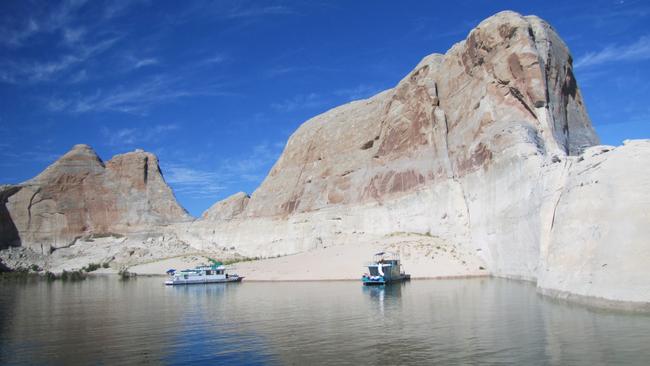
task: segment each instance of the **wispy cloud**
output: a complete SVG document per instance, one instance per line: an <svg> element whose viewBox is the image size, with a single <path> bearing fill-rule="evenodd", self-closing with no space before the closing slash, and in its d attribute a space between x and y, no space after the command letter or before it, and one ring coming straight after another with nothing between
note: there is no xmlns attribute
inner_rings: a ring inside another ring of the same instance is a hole
<svg viewBox="0 0 650 366"><path fill-rule="evenodd" d="M118 41L120 37L115 37L103 40L95 44L89 45L81 45L77 47L74 52L61 56L58 60L42 62L29 62L7 61L0 63L4 70L0 75L1 80L8 83L37 83L57 80L74 67L83 63L92 58L100 55L115 45Z"/></svg>
<svg viewBox="0 0 650 366"><path fill-rule="evenodd" d="M213 197L223 191L226 187L221 181L218 173L210 171L193 168L176 164L170 164L164 167L164 175L167 182L172 185L175 191L196 198L209 197Z"/></svg>
<svg viewBox="0 0 650 366"><path fill-rule="evenodd" d="M38 11L31 11L29 17L22 19L12 19L0 27L0 45L13 48L22 47L33 37L39 34L50 34L59 32L64 42L69 42L74 43L81 39L85 32L82 28L75 28L71 25L74 23L79 11L84 7L87 2L86 0L66 0L59 3L44 3L46 10L39 13ZM37 8L33 4L32 8Z"/></svg>
<svg viewBox="0 0 650 366"><path fill-rule="evenodd" d="M129 46L126 46L121 49L114 49L108 56L112 58L112 60L105 60L103 64L112 63L112 68L110 73L103 73L100 69L95 72L97 78L102 78L109 79L116 76L121 76L138 71L143 68L159 65L167 66L160 57L155 56L157 49L154 47L138 48L137 50L131 49L125 49ZM129 45L129 40L125 39L124 45ZM162 69L158 69L157 71L164 70Z"/></svg>
<svg viewBox="0 0 650 366"><path fill-rule="evenodd" d="M88 74L86 70L85 69L81 69L73 74L69 77L68 82L74 84L83 82L87 80L88 80Z"/></svg>
<svg viewBox="0 0 650 366"><path fill-rule="evenodd" d="M114 129L104 126L101 130L102 135L105 137L107 144L114 147L125 148L132 147L139 144L159 142L161 138L165 137L169 132L177 130L181 127L177 124L160 124L153 126L148 126L145 128L128 128Z"/></svg>
<svg viewBox="0 0 650 366"><path fill-rule="evenodd" d="M27 151L20 151L20 149L12 150L0 151L0 155L3 159L0 159L0 166L10 167L11 166L21 166L27 163L45 163L50 164L57 160L61 155L46 149L39 148Z"/></svg>
<svg viewBox="0 0 650 366"><path fill-rule="evenodd" d="M219 85L205 85L197 87L182 87L179 78L172 77L165 75L158 76L139 82L135 82L127 86L120 86L107 90L98 90L92 95L73 95L65 98L57 97L50 98L46 105L51 111L60 112L67 112L77 114L95 112L104 112L108 111L128 113L138 115L146 115L153 106L166 102L172 102L185 97L201 95L210 96L228 95L228 93L220 90Z"/></svg>
<svg viewBox="0 0 650 366"><path fill-rule="evenodd" d="M447 28L443 28L435 26L436 24L440 23L440 16L434 15L422 16L415 17L412 21L411 29L405 31L400 38L405 40L408 39L412 39L417 37L428 41L449 38L455 40L457 40L465 35L480 22L480 19L466 19L458 21L453 27Z"/></svg>
<svg viewBox="0 0 650 366"><path fill-rule="evenodd" d="M227 18L246 18L267 16L276 15L287 15L296 14L296 11L294 9L284 6L277 5L275 6L266 6L262 7L254 6L254 4L250 4L247 6L235 7L227 10L224 14Z"/></svg>
<svg viewBox="0 0 650 366"><path fill-rule="evenodd" d="M283 101L271 104L271 107L274 109L285 112L291 112L298 109L308 109L320 107L326 104L326 102L319 94L315 93L310 93L308 94L298 94L291 98L283 100Z"/></svg>
<svg viewBox="0 0 650 366"><path fill-rule="evenodd" d="M102 14L104 20L109 20L125 14L128 9L136 4L141 3L149 3L149 0L112 0L107 2Z"/></svg>
<svg viewBox="0 0 650 366"><path fill-rule="evenodd" d="M76 73L73 83L88 79L88 74L81 77L78 69L88 69L88 64L128 35L128 31L122 29L113 31L112 18L122 14L137 1L112 1L108 3L95 3L87 7L87 0L64 0L60 2L46 2L38 6L27 4L14 13L0 14L0 48L10 48L15 57L7 57L0 59L0 82L15 84L30 84L57 81ZM130 69L151 65L159 61L150 57L143 59L135 60ZM49 46L47 53L40 52L23 52L29 49L41 50ZM102 61L105 66L113 55L109 54Z"/></svg>
<svg viewBox="0 0 650 366"><path fill-rule="evenodd" d="M29 12L27 16L18 16L12 14L0 19L0 46L15 48L26 46L32 38L41 34L55 34L59 35L64 45L72 46L82 40L87 33L87 29L78 26L77 22L92 13L86 12L84 8L89 1L85 0L64 0L59 2L45 2L36 4L30 3L28 6ZM124 14L128 9L136 4L149 1L125 0L113 0L103 4L103 11L96 17L92 19L96 27L104 24L112 19Z"/></svg>
<svg viewBox="0 0 650 366"><path fill-rule="evenodd" d="M275 77L293 73L310 73L331 72L338 71L334 68L330 68L321 66L313 65L308 66L281 66L270 68L267 72L268 77Z"/></svg>
<svg viewBox="0 0 650 366"><path fill-rule="evenodd" d="M159 63L158 59L154 58L144 58L146 59L139 60L136 62L134 66L136 69L139 68L152 65L155 65Z"/></svg>
<svg viewBox="0 0 650 366"><path fill-rule="evenodd" d="M287 66L283 67L276 67L271 69L267 72L268 76L273 77L300 71L306 71L307 67L298 67Z"/></svg>
<svg viewBox="0 0 650 366"><path fill-rule="evenodd" d="M650 8L647 1L625 0L617 1L571 2L565 2L562 4L554 4L554 11L558 14L563 14L554 22L561 23L565 23L573 25L578 24L587 24L595 29L602 30L611 35L618 35L627 33L635 25L647 23L647 19L650 15Z"/></svg>
<svg viewBox="0 0 650 366"><path fill-rule="evenodd" d="M345 98L349 101L364 99L376 94L380 91L377 87L365 84L360 84L356 86L351 88L346 88L335 91L334 94Z"/></svg>
<svg viewBox="0 0 650 366"><path fill-rule="evenodd" d="M18 47L22 45L24 41L28 39L35 34L38 33L41 28L37 22L31 18L26 21L26 23L20 29L16 29L12 30L4 28L0 28L0 34L3 34L0 37L0 44L7 46L14 47Z"/></svg>
<svg viewBox="0 0 650 366"><path fill-rule="evenodd" d="M195 1L190 3L190 5L170 19L171 23L176 25L194 21L203 18L208 18L212 21L220 21L229 23L229 27L224 31L238 31L243 28L262 20L273 17L296 15L300 14L295 6L279 5L262 5L259 1L241 0L235 1Z"/></svg>
<svg viewBox="0 0 650 366"><path fill-rule="evenodd" d="M360 84L353 87L340 89L327 93L317 93L299 94L280 102L272 103L270 108L283 112L292 112L298 110L319 108L325 106L343 98L346 102L368 98L381 91L378 87L365 84Z"/></svg>
<svg viewBox="0 0 650 366"><path fill-rule="evenodd" d="M650 36L647 35L642 37L634 43L626 45L621 45L613 44L606 47L600 51L594 52L590 52L577 59L573 66L576 68L585 68L615 62L625 62L646 60L650 59Z"/></svg>
<svg viewBox="0 0 650 366"><path fill-rule="evenodd" d="M74 46L82 40L85 35L86 31L83 27L79 27L77 28L65 28L63 31L63 40L66 45L70 46Z"/></svg>
<svg viewBox="0 0 650 366"><path fill-rule="evenodd" d="M253 147L248 156L240 158L231 158L223 161L219 169L222 175L228 177L237 181L261 183L268 172L269 166L278 159L284 147L284 143L273 143L263 142Z"/></svg>
<svg viewBox="0 0 650 366"><path fill-rule="evenodd" d="M194 198L205 198L214 199L222 193L239 191L247 183L261 183L271 166L278 159L285 143L272 143L264 142L255 146L245 156L225 158L218 162L214 168L200 168L198 162L193 162L191 167L186 163L173 163L167 164L163 161L163 168L167 182L172 186L175 191Z"/></svg>
<svg viewBox="0 0 650 366"><path fill-rule="evenodd" d="M226 57L225 56L221 54L217 54L217 55L212 56L198 61L197 64L200 65L208 65L221 63L225 61Z"/></svg>

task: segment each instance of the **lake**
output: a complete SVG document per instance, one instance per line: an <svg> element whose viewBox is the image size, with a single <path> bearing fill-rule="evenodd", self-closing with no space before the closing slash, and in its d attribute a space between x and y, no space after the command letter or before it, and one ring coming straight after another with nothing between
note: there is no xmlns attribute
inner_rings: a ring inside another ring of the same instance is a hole
<svg viewBox="0 0 650 366"><path fill-rule="evenodd" d="M28 280L0 280L0 365L40 364L63 365L166 364L221 365L312 364L490 364L543 365L650 364L650 316L592 309L547 298L537 294L532 283L492 278L444 280L417 280L384 288L364 287L357 281L309 282L251 282L170 287L162 286L163 278L140 278L122 281L114 277L98 277L79 282Z"/></svg>

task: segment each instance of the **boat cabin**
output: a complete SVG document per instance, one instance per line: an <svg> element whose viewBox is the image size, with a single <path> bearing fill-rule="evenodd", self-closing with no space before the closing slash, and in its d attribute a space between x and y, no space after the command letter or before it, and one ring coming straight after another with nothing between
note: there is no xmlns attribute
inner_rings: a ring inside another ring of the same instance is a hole
<svg viewBox="0 0 650 366"><path fill-rule="evenodd" d="M236 274L228 274L226 271L226 267L222 264L217 262L216 264L209 266L200 266L193 269L188 269L179 271L173 270L166 271L170 276L169 280L165 281L165 285L177 285L199 283L210 283L233 282L239 282L244 277L241 277Z"/></svg>
<svg viewBox="0 0 650 366"><path fill-rule="evenodd" d="M398 254L390 252L378 252L373 257L373 261L367 264L368 272L362 276L362 281L366 284L383 284L394 281L398 281L410 278L410 275L405 274L402 267L399 256Z"/></svg>

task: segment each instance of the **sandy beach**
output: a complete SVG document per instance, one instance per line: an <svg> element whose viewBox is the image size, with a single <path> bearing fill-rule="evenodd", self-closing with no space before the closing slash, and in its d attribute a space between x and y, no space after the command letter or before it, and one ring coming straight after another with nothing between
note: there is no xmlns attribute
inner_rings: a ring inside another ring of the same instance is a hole
<svg viewBox="0 0 650 366"><path fill-rule="evenodd" d="M371 242L329 246L306 252L281 257L239 262L228 266L230 272L244 276L247 281L298 281L321 280L357 280L368 270L363 266L371 260L374 253L385 251L397 252L401 257L405 271L415 278L430 278L476 276L487 276L488 272L485 265L475 253L452 244L446 243L436 238L422 235L405 234L387 237ZM185 269L208 263L208 256L193 255L171 258L130 267L128 271L142 275L164 275L168 269Z"/></svg>

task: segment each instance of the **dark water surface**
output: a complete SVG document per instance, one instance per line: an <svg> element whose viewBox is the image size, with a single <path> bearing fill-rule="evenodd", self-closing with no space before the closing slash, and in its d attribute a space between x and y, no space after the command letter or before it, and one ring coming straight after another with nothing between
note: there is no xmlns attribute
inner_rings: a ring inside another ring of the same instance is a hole
<svg viewBox="0 0 650 366"><path fill-rule="evenodd" d="M127 281L106 277L72 283L36 281L0 281L0 364L106 365L123 364L213 364L217 365L292 364L306 365L321 364L451 364L582 365L627 364L650 365L650 316L593 310L548 299L536 294L533 284L499 279L421 280L385 288L363 288L359 282L295 282L223 284L164 287L161 278L143 278Z"/></svg>

